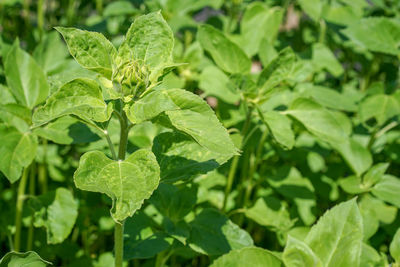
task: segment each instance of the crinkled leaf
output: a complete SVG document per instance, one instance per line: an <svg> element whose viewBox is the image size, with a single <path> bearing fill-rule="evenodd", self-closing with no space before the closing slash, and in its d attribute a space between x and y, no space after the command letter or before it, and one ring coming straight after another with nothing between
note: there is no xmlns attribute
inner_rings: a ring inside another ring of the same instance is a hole
<svg viewBox="0 0 400 267"><path fill-rule="evenodd" d="M113 59L116 54L116 50L112 44L100 33L95 32L91 32L73 28L56 27L56 30L61 33L68 46L69 52L82 67L99 73L109 79L111 79Z"/></svg>
<svg viewBox="0 0 400 267"><path fill-rule="evenodd" d="M9 252L0 259L0 267L19 267L23 266L32 267L45 267L53 264L49 262L42 259L36 252L32 251L27 252L23 253L16 252L12 251L14 252Z"/></svg>
<svg viewBox="0 0 400 267"><path fill-rule="evenodd" d="M308 266L321 267L323 266L320 260L306 243L295 238L289 235L282 257L283 261L287 267L299 267Z"/></svg>
<svg viewBox="0 0 400 267"><path fill-rule="evenodd" d="M209 267L240 267L244 266L261 267L267 266L270 267L278 267L282 266L281 260L278 257L268 250L256 247L252 247L248 248L244 248L236 250L231 251L228 253L216 259Z"/></svg>
<svg viewBox="0 0 400 267"><path fill-rule="evenodd" d="M322 262L323 266L331 267L344 266L359 266L362 245L363 231L363 227L362 218L355 199L354 199L341 203L325 213L312 228L306 237L305 242Z"/></svg>
<svg viewBox="0 0 400 267"><path fill-rule="evenodd" d="M32 162L36 155L37 143L37 137L28 132L24 133L20 133L16 128L3 125L0 125L0 139L2 140L2 144L0 147L0 169L10 182L13 183L19 179L22 173L22 169L28 166Z"/></svg>
<svg viewBox="0 0 400 267"><path fill-rule="evenodd" d="M69 82L64 85L56 92L52 96L48 98L45 105L39 108L34 112L32 121L36 125L42 125L62 116L69 115L75 115L85 120L90 121L104 122L110 118L111 110L103 100L102 92L100 86L93 80L85 78L79 78Z"/></svg>
<svg viewBox="0 0 400 267"><path fill-rule="evenodd" d="M400 200L399 196L400 188L400 179L394 176L390 175L384 175L382 179L372 188L371 192L377 197L400 208Z"/></svg>
<svg viewBox="0 0 400 267"><path fill-rule="evenodd" d="M143 63L149 67L151 72L150 79L152 81L157 81L157 78L161 75L163 70L169 66L173 65L172 58L172 53L174 42L174 38L172 30L162 16L160 12L156 12L138 17L130 27L126 34L126 38L119 48L118 52L118 56L125 59L131 59Z"/></svg>
<svg viewBox="0 0 400 267"><path fill-rule="evenodd" d="M201 25L198 30L197 37L203 49L207 51L211 56L215 62L218 67L225 71L229 73L249 73L251 65L251 61L239 46L232 42L227 38L220 31L209 25Z"/></svg>
<svg viewBox="0 0 400 267"><path fill-rule="evenodd" d="M49 93L49 85L47 82L44 72L31 56L19 47L18 43L15 43L5 59L4 66L7 83L12 93L18 102L19 103L31 109L45 100Z"/></svg>
<svg viewBox="0 0 400 267"><path fill-rule="evenodd" d="M34 211L34 220L33 222L35 227L45 227L47 234L47 244L57 244L63 242L71 232L75 223L78 213L78 202L73 197L72 193L67 189L60 187L54 192L48 193L30 201L30 205Z"/></svg>
<svg viewBox="0 0 400 267"><path fill-rule="evenodd" d="M239 227L218 211L213 209L204 209L190 224L191 226L190 237L188 241L190 247L200 253L211 255L220 255L228 252L232 250L248 247L253 245L253 241L250 235Z"/></svg>
<svg viewBox="0 0 400 267"><path fill-rule="evenodd" d="M158 115L164 112L167 116L172 126L178 130L192 137L198 144L225 159L218 162L222 163L238 152L226 130L218 120L213 111L206 102L196 95L187 91L180 89L171 89L169 90L158 90L151 92L131 105L124 107L128 117L133 123L137 123L155 118Z"/></svg>
<svg viewBox="0 0 400 267"><path fill-rule="evenodd" d="M116 221L121 221L128 217L133 215L142 205L144 200L150 197L158 185L160 177L160 170L154 154L150 151L143 149L131 154L128 158L123 161L114 161L110 159L104 154L98 151L94 151L86 153L81 157L78 168L74 175L75 184L79 189L88 191L104 193L113 199L113 207L111 211L112 216Z"/></svg>

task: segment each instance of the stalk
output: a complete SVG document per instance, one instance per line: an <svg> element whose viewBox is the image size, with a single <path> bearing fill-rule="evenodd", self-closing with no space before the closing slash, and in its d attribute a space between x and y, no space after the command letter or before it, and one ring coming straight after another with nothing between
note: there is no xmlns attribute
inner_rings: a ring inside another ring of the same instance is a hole
<svg viewBox="0 0 400 267"><path fill-rule="evenodd" d="M20 251L21 237L22 214L25 196L25 192L27 180L28 179L29 167L26 167L23 172L21 179L19 183L17 197L16 210L15 223L16 231L15 229L14 244L14 251L18 252Z"/></svg>
<svg viewBox="0 0 400 267"><path fill-rule="evenodd" d="M43 163L38 165L38 178L40 186L41 192L42 194L46 193L48 188L47 179L47 174L45 162L46 162L47 144L47 140L43 139L43 144L42 142L44 154Z"/></svg>
<svg viewBox="0 0 400 267"><path fill-rule="evenodd" d="M44 31L44 0L38 0L37 9L37 22L39 30L40 35L40 39L41 39Z"/></svg>
<svg viewBox="0 0 400 267"><path fill-rule="evenodd" d="M32 163L30 173L29 190L29 194L30 196L34 196L35 194L35 188L36 182L35 184L36 178L36 164L34 163ZM33 224L34 216L32 213L28 232L27 243L27 251L28 251L32 250L34 235L34 226Z"/></svg>
<svg viewBox="0 0 400 267"><path fill-rule="evenodd" d="M124 230L124 221L115 223L114 236L114 243L115 263L115 267L123 267L123 252L124 240L123 236ZM118 160L125 160L126 150L128 141L128 137L129 129L127 116L123 110L121 116L119 116L120 122L120 139L118 155Z"/></svg>
<svg viewBox="0 0 400 267"><path fill-rule="evenodd" d="M235 176L239 161L240 155L236 155L233 159L230 168L229 172L226 186L225 191L223 204L222 211L225 211L226 209L227 200L232 188L233 182ZM250 125L251 119L252 108L249 108L247 112L246 119L241 132L242 138L245 139L245 137L248 131ZM242 148L243 143L242 141L241 148Z"/></svg>

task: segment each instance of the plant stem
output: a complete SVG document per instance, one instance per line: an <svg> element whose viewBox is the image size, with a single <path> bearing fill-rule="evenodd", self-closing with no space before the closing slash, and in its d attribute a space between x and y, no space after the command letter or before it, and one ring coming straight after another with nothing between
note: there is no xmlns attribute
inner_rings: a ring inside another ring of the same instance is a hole
<svg viewBox="0 0 400 267"><path fill-rule="evenodd" d="M104 131L105 136L111 152L113 159L116 160L118 159L115 151L114 146L107 131Z"/></svg>
<svg viewBox="0 0 400 267"><path fill-rule="evenodd" d="M43 150L44 158L43 156L43 161L42 163L38 165L38 179L40 186L41 192L42 194L46 193L48 188L47 181L47 174L45 162L46 162L47 146L47 141L46 139L42 139Z"/></svg>
<svg viewBox="0 0 400 267"><path fill-rule="evenodd" d="M225 211L229 194L231 191L238 164L240 156L241 155L236 155L233 159L230 168L229 172L226 186L225 191L223 204L222 211ZM252 108L249 108L246 115L246 119L242 129L241 133L243 140L244 140L247 133L250 125L251 119ZM242 141L241 148L242 148L243 143Z"/></svg>
<svg viewBox="0 0 400 267"><path fill-rule="evenodd" d="M37 7L37 22L40 35L40 39L42 39L42 37L44 30L44 7L44 0L38 0Z"/></svg>
<svg viewBox="0 0 400 267"><path fill-rule="evenodd" d="M16 227L14 238L14 251L18 252L20 251L21 237L22 214L25 196L25 192L27 180L28 179L29 167L26 167L23 172L21 179L19 183L17 197L16 209L15 224L15 229Z"/></svg>
<svg viewBox="0 0 400 267"><path fill-rule="evenodd" d="M124 242L123 238L124 228L124 221L120 222L117 222L115 225L114 236L114 243L115 263L115 267L122 267L123 265L123 248Z"/></svg>
<svg viewBox="0 0 400 267"><path fill-rule="evenodd" d="M127 122L128 122L125 112L122 113L122 117L120 120L120 141L119 146L118 159L120 160L124 160L125 158L126 151L128 140L128 134L129 132L127 128L128 128Z"/></svg>
<svg viewBox="0 0 400 267"><path fill-rule="evenodd" d="M35 191L36 171L36 164L34 163L32 163L30 172L29 191L29 196L31 197L35 195ZM28 232L27 243L27 251L28 251L32 250L34 235L34 227L33 223L34 217L32 213Z"/></svg>

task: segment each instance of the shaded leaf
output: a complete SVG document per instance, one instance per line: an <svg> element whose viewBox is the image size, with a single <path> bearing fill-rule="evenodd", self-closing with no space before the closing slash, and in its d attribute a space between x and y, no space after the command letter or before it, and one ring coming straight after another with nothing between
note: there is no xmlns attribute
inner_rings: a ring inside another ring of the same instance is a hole
<svg viewBox="0 0 400 267"><path fill-rule="evenodd" d="M36 252L30 251L28 252L23 253L15 252L9 252L0 259L0 267L18 267L22 266L37 267L45 267L53 264L49 262L42 259Z"/></svg>

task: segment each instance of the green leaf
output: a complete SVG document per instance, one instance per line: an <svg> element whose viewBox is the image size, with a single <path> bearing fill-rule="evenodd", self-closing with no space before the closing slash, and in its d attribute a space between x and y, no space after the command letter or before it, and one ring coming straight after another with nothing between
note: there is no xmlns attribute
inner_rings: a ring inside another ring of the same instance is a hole
<svg viewBox="0 0 400 267"><path fill-rule="evenodd" d="M209 255L220 255L228 252L232 250L248 247L253 245L253 241L250 235L245 231L240 228L225 216L216 210L212 209L204 209L200 214L195 217L194 221L191 222L191 228L190 237L188 241L191 248L197 252Z"/></svg>
<svg viewBox="0 0 400 267"><path fill-rule="evenodd" d="M393 258L394 258L396 263L400 263L400 227L396 232L390 245L390 253Z"/></svg>
<svg viewBox="0 0 400 267"><path fill-rule="evenodd" d="M24 133L20 133L17 129L0 124L0 139L2 140L2 144L0 147L0 169L10 182L13 183L19 179L22 173L22 169L28 166L32 162L36 155L37 143L37 137L28 132Z"/></svg>
<svg viewBox="0 0 400 267"><path fill-rule="evenodd" d="M75 115L87 121L92 121L103 122L109 119L112 111L103 100L102 92L100 86L93 80L85 78L79 78L71 81L62 86L61 88L47 99L46 104L35 111L33 115L33 121L34 125L39 126L65 115Z"/></svg>
<svg viewBox="0 0 400 267"><path fill-rule="evenodd" d="M142 205L144 200L150 197L158 185L160 177L160 170L154 154L147 150L143 149L135 152L123 161L114 161L106 157L102 152L94 151L86 153L81 157L78 168L74 175L75 184L79 189L88 191L104 193L113 199L113 207L111 211L112 216L116 221L121 221L128 217L133 215Z"/></svg>
<svg viewBox="0 0 400 267"><path fill-rule="evenodd" d="M180 89L172 89L168 90L157 90L149 93L145 96L131 105L124 108L130 121L134 123L138 123L155 118L158 115L164 112L173 127L182 132L190 136L200 145L213 153L221 155L219 156L225 160L220 161L221 164L237 153L237 150L229 136L226 130L218 120L214 112L205 101L196 95L187 91Z"/></svg>
<svg viewBox="0 0 400 267"><path fill-rule="evenodd" d="M197 190L194 186L190 187L184 185L179 188L173 185L169 184L162 183L153 194L149 201L165 216L172 220L173 222L177 222L189 213L195 205L196 201Z"/></svg>
<svg viewBox="0 0 400 267"><path fill-rule="evenodd" d="M345 192L351 194L359 194L370 191L369 190L369 188L363 185L360 177L355 175L352 175L352 176L344 178L339 180L338 183Z"/></svg>
<svg viewBox="0 0 400 267"><path fill-rule="evenodd" d="M363 183L366 187L370 187L374 185L379 182L382 178L384 174L389 166L389 163L378 163L368 170L366 174L363 177Z"/></svg>
<svg viewBox="0 0 400 267"><path fill-rule="evenodd" d="M312 61L317 70L320 70L325 69L330 72L333 76L338 77L343 74L344 70L342 66L330 49L328 47L321 43L314 43L312 49Z"/></svg>
<svg viewBox="0 0 400 267"><path fill-rule="evenodd" d="M295 141L295 137L293 131L291 127L291 120L286 117L286 116L275 111L269 111L262 113L262 117L263 121L271 132L274 138L277 142L283 146L288 149L292 149Z"/></svg>
<svg viewBox="0 0 400 267"><path fill-rule="evenodd" d="M386 265L381 255L372 247L364 243L362 245L362 251L360 263L360 266L382 267L388 266Z"/></svg>
<svg viewBox="0 0 400 267"><path fill-rule="evenodd" d="M347 141L338 143L330 143L342 156L346 162L357 176L361 176L365 171L369 169L372 164L372 157L370 151L350 137Z"/></svg>
<svg viewBox="0 0 400 267"><path fill-rule="evenodd" d="M37 253L33 251L29 251L29 252L22 253L16 252L9 252L0 259L0 267L19 267L23 266L32 267L45 267L53 264L49 262L42 259Z"/></svg>
<svg viewBox="0 0 400 267"><path fill-rule="evenodd" d="M156 224L147 216L141 212L137 212L133 217L129 218L125 221L124 228L124 257L126 260L133 259L144 259L153 257L159 253L169 248L172 244L173 238L167 235L166 233L153 230L152 226Z"/></svg>
<svg viewBox="0 0 400 267"><path fill-rule="evenodd" d="M400 114L400 104L393 95L378 94L380 95L374 95L369 97L362 102L360 106L359 113L362 123L372 118L375 118L378 124L381 125L391 118Z"/></svg>
<svg viewBox="0 0 400 267"><path fill-rule="evenodd" d="M300 0L298 1L303 11L315 21L318 22L320 21L321 13L322 13L323 5L324 2L320 0Z"/></svg>
<svg viewBox="0 0 400 267"><path fill-rule="evenodd" d="M174 38L172 30L162 16L160 12L155 12L138 17L130 27L126 34L126 38L119 48L118 52L118 56L124 59L130 59L144 64L149 67L151 72L150 79L152 81L157 81L157 79L165 68L173 64L172 57L172 53L174 42Z"/></svg>
<svg viewBox="0 0 400 267"><path fill-rule="evenodd" d="M290 115L302 123L307 130L318 138L331 144L342 143L346 141L347 137L340 125L332 114L327 110L317 103L309 99L303 98L298 98L291 104L290 108L286 113Z"/></svg>
<svg viewBox="0 0 400 267"><path fill-rule="evenodd" d="M215 62L218 67L225 71L229 73L249 73L251 65L251 61L239 46L232 42L227 38L220 31L209 25L201 25L198 30L197 37L203 49L207 51L211 56Z"/></svg>
<svg viewBox="0 0 400 267"><path fill-rule="evenodd" d="M371 192L376 196L382 200L392 204L400 208L400 200L399 196L400 188L400 179L394 176L390 175L384 175L380 182L379 182L372 188Z"/></svg>
<svg viewBox="0 0 400 267"><path fill-rule="evenodd" d="M73 28L56 27L56 30L61 33L68 46L69 52L82 67L99 73L109 79L111 79L113 59L116 54L116 50L112 44L100 33L81 30Z"/></svg>
<svg viewBox="0 0 400 267"><path fill-rule="evenodd" d="M276 229L278 230L285 231L289 229L293 226L294 222L290 219L290 215L285 205L278 199L274 197L268 197L264 198L259 198L253 206L245 211L245 216L263 226L271 227L274 231Z"/></svg>
<svg viewBox="0 0 400 267"><path fill-rule="evenodd" d="M282 257L283 261L287 267L299 267L308 266L321 267L323 266L320 260L311 249L307 244L289 235Z"/></svg>
<svg viewBox="0 0 400 267"><path fill-rule="evenodd" d="M30 199L30 205L34 211L34 220L33 222L35 227L45 227L47 234L47 244L55 244L62 243L68 236L72 230L78 215L78 202L73 197L72 193L67 189L60 187L55 192L51 192L34 199Z"/></svg>
<svg viewBox="0 0 400 267"><path fill-rule="evenodd" d="M203 69L200 75L199 80L199 88L204 91L208 95L217 97L223 101L227 103L231 103L233 104L239 101L240 97L239 93L234 91L233 85L231 83L228 76L222 71L218 68L212 65Z"/></svg>
<svg viewBox="0 0 400 267"><path fill-rule="evenodd" d="M342 31L345 35L349 38L357 45L363 47L372 51L377 52L385 53L393 55L398 55L400 51L399 52L400 32L400 22L394 19L383 17L369 17L358 20Z"/></svg>
<svg viewBox="0 0 400 267"><path fill-rule="evenodd" d="M45 100L49 93L49 86L47 82L46 77L43 71L40 67L30 55L18 47L18 43L14 43L5 60L4 65L7 83L12 93L18 102L19 103L31 109Z"/></svg>
<svg viewBox="0 0 400 267"><path fill-rule="evenodd" d="M332 266L359 266L361 252L363 233L363 227L362 218L355 199L353 199L346 202L341 203L325 213L312 228L306 237L305 242L313 251L321 261L323 265L328 267Z"/></svg>
<svg viewBox="0 0 400 267"><path fill-rule="evenodd" d="M209 267L240 267L244 266L261 267L267 266L270 267L279 267L282 265L280 259L273 253L267 250L261 248L255 247L251 247L249 248L243 248L238 250L234 250L220 257L213 262Z"/></svg>

